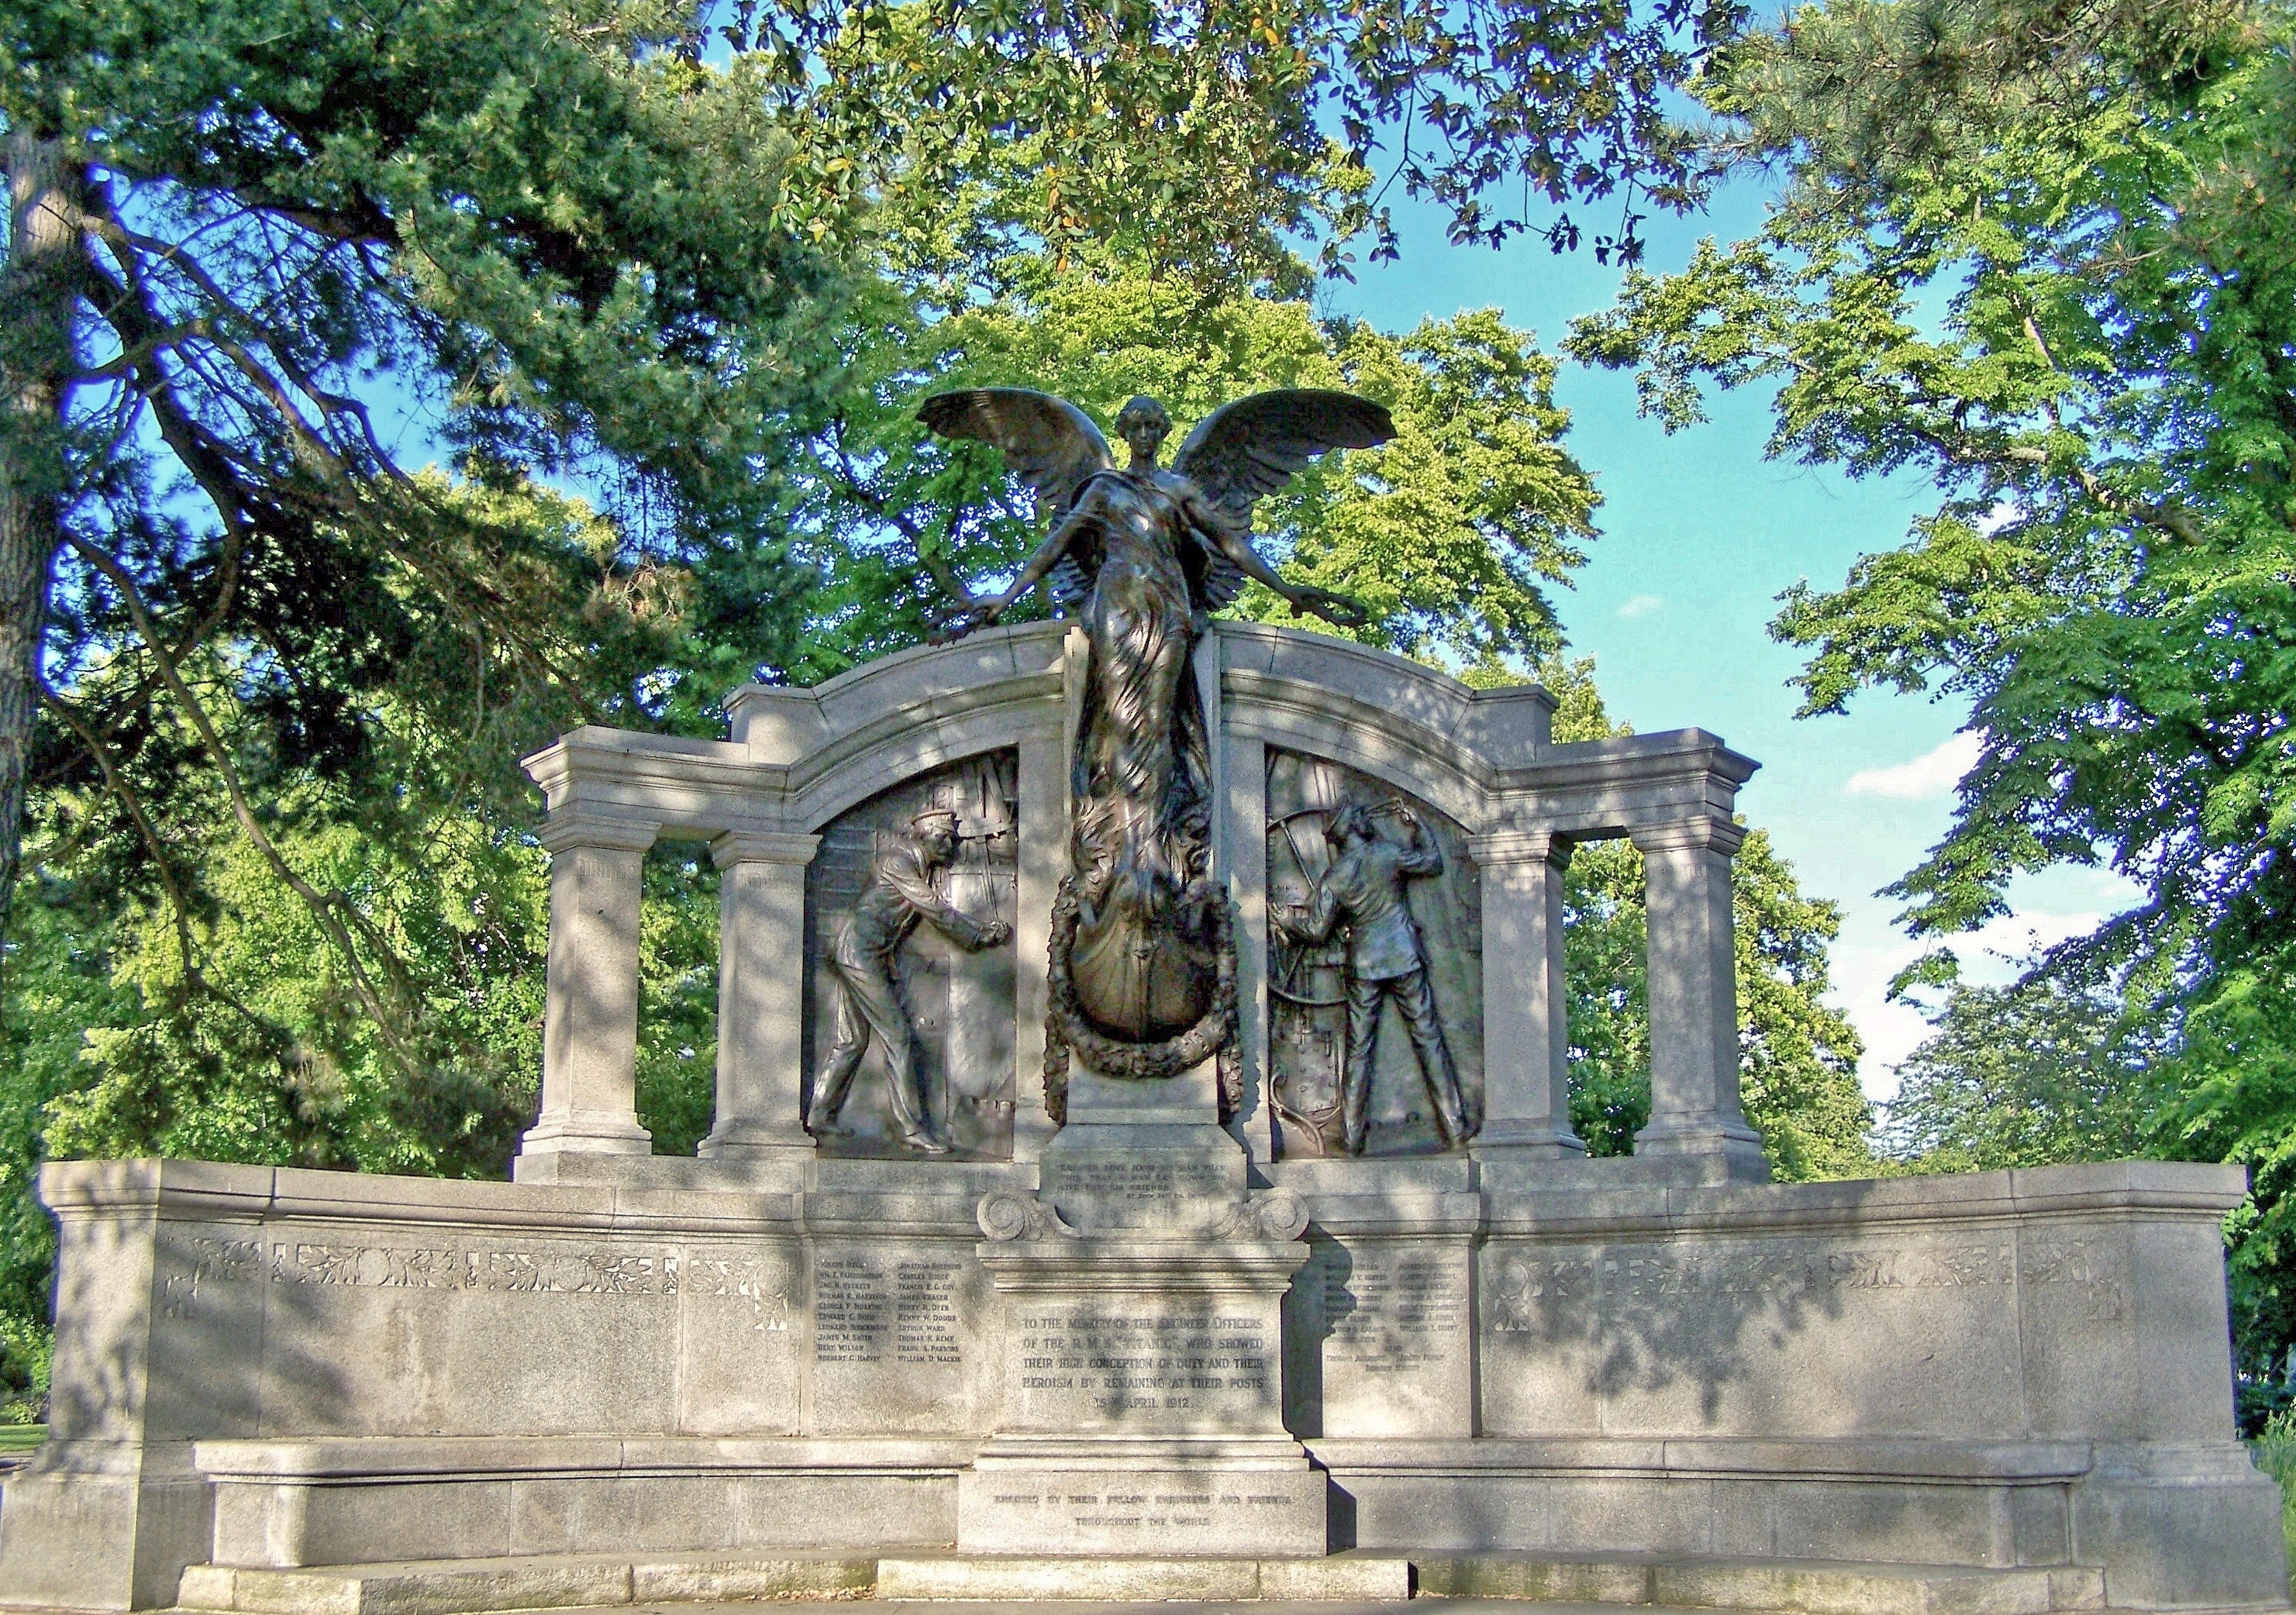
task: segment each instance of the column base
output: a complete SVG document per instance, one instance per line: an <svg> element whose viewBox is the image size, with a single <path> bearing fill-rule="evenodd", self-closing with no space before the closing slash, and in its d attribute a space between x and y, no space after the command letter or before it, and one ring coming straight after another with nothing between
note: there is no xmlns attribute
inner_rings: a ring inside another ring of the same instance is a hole
<svg viewBox="0 0 2296 1615"><path fill-rule="evenodd" d="M513 1163L513 1179L522 1181L549 1181L549 1166L560 1156L649 1156L652 1135L627 1114L576 1111L545 1114L521 1138L519 1154Z"/></svg>
<svg viewBox="0 0 2296 1615"><path fill-rule="evenodd" d="M753 1119L737 1119L718 1123L696 1146L696 1157L702 1159L780 1159L787 1157L810 1157L816 1150L813 1136L796 1126L782 1127Z"/></svg>
<svg viewBox="0 0 2296 1615"><path fill-rule="evenodd" d="M1475 1160L1554 1160L1584 1158L1587 1144L1566 1126L1542 1119L1498 1119L1487 1120L1480 1133L1468 1144L1468 1154Z"/></svg>
<svg viewBox="0 0 2296 1615"><path fill-rule="evenodd" d="M1694 1182L1769 1182L1771 1176L1759 1134L1739 1119L1694 1115L1657 1118L1635 1135L1634 1160L1659 1176Z"/></svg>

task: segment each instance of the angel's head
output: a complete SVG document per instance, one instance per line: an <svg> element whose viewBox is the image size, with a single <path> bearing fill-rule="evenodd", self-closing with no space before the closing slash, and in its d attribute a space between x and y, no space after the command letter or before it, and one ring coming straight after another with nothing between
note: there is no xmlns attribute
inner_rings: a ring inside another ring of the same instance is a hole
<svg viewBox="0 0 2296 1615"><path fill-rule="evenodd" d="M1118 433L1131 450L1133 469L1144 469L1154 466L1160 445L1172 429L1169 416L1162 405L1152 397L1138 396L1129 400L1119 413L1115 422Z"/></svg>

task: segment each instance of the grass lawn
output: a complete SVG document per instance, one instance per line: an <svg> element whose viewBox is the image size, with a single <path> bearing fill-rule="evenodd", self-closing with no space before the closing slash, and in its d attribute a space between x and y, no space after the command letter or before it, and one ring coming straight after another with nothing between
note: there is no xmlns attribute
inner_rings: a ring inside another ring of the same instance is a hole
<svg viewBox="0 0 2296 1615"><path fill-rule="evenodd" d="M27 1451L39 1445L46 1434L45 1427L39 1425L0 1425L0 1454Z"/></svg>
<svg viewBox="0 0 2296 1615"><path fill-rule="evenodd" d="M2296 1437L2282 1437L2254 1441L2250 1444L2259 1467L2279 1481L2283 1495L2283 1525L2292 1566L2292 1595L2296 1597Z"/></svg>

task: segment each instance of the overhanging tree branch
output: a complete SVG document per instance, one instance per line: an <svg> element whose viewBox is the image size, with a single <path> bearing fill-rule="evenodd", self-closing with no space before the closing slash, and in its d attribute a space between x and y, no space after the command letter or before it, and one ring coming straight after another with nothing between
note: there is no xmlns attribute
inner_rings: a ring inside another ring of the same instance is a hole
<svg viewBox="0 0 2296 1615"><path fill-rule="evenodd" d="M206 710L165 646L134 578L111 557L77 535L66 535L71 547L113 586L158 667L163 681L197 735L230 800L234 817L246 838L275 875L298 897L339 952L356 993L385 1045L409 1072L416 1067L414 1056L395 1020L370 978L338 910L343 900L340 894L322 894L293 868L259 823L234 763Z"/></svg>

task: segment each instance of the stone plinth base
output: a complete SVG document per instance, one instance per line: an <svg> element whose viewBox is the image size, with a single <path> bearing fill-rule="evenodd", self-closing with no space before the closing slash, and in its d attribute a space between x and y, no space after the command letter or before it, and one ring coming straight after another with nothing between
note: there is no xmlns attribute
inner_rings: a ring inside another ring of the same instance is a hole
<svg viewBox="0 0 2296 1615"><path fill-rule="evenodd" d="M1857 1615L2042 1615L2103 1604L2164 1615L2288 1610L2278 1493L2236 1442L2232 1419L2219 1220L2244 1187L2234 1168L2151 1162L1849 1184L1493 1187L1488 1163L1454 1159L1274 1163L1274 1183L1173 1239L1153 1222L1095 1234L1045 1201L1025 1165L816 1160L788 1193L726 1181L644 1183L476 1184L182 1162L51 1162L42 1182L62 1234L52 1439L0 1488L0 1605L112 1611L168 1606L192 1566L205 1605L272 1615L540 1605L627 1586L629 1602L734 1595L860 1572L773 1565L822 1561L1062 1564L1045 1585L1088 1589L1117 1562L1176 1564L1168 1597L1246 1595L1189 1578L1322 1566L1319 1504L1332 1543L1490 1595ZM1077 1517L1135 1518L1145 1541L1079 1536ZM1200 1531L1200 1496L1233 1533L1206 1543Z"/></svg>
<svg viewBox="0 0 2296 1615"><path fill-rule="evenodd" d="M879 1570L871 1558L808 1555L695 1558L569 1554L485 1560L393 1562L298 1570L274 1570L194 1565L183 1571L177 1608L247 1615L474 1615L477 1611L599 1607L640 1603L853 1598L869 1594Z"/></svg>
<svg viewBox="0 0 2296 1615"><path fill-rule="evenodd" d="M1308 1256L1305 1202L1284 1192L1221 1201L1168 1195L1160 1184L1152 1201L1168 1212L1159 1239L1128 1226L1114 1238L1079 1234L1046 1200L992 1192L976 1214L988 1240L976 1252L1005 1308L1005 1391L1001 1427L957 1480L959 1554L1305 1558L1328 1551L1326 1483L1282 1423L1282 1301ZM1221 1147L1193 1162L1208 1177L1242 1160L1223 1135ZM1096 1198L1084 1209L1125 1211L1128 1202Z"/></svg>
<svg viewBox="0 0 2296 1615"><path fill-rule="evenodd" d="M1692 1610L1796 1611L1798 1615L2078 1615L2110 1609L2103 1573L2086 1565L1975 1570L1967 1567L1640 1555L1488 1554L1453 1557L1351 1552L1316 1558L964 1556L918 1552L877 1558L815 1554L662 1557L625 1554L381 1563L288 1570L193 1566L183 1573L178 1608L248 1615L471 1615L473 1611L771 1600L1069 1602L1401 1600L1413 1595Z"/></svg>
<svg viewBox="0 0 2296 1615"><path fill-rule="evenodd" d="M1343 1556L1312 1559L1192 1558L1177 1559L966 1558L887 1559L879 1562L875 1596L882 1600L1107 1601L1252 1601L1403 1600L1410 1595L1411 1566L1404 1558Z"/></svg>
<svg viewBox="0 0 2296 1615"><path fill-rule="evenodd" d="M1744 1559L1496 1554L1458 1558L1414 1557L1414 1592L1423 1596L1489 1598L1548 1603L1619 1604L1671 1608L1801 1611L1808 1615L2044 1615L2105 1609L2104 1577L2093 1567L2038 1567L2002 1570Z"/></svg>
<svg viewBox="0 0 2296 1615"><path fill-rule="evenodd" d="M963 1554L1035 1554L1168 1557L1258 1555L1283 1558L1320 1556L1327 1552L1326 1482L1294 1442L1260 1455L1247 1444L1190 1457L1171 1451L1125 1455L1080 1443L1067 1455L1034 1443L1025 1455L1001 1455L990 1448L957 1478L958 1551Z"/></svg>

